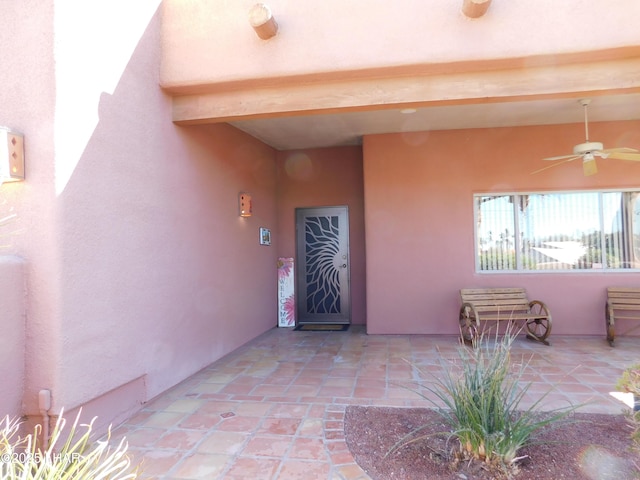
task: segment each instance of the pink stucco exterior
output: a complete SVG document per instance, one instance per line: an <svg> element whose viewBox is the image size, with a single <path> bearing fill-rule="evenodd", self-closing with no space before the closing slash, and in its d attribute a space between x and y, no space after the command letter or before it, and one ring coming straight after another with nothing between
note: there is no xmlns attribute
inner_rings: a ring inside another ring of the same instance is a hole
<svg viewBox="0 0 640 480"><path fill-rule="evenodd" d="M424 333L431 334L456 333L460 288L521 286L527 288L530 298L547 302L553 317L552 334L604 335L604 309L607 285L638 285L638 273L602 274L593 272L577 273L476 273L474 255L474 221L473 194L557 190L638 187L640 167L623 163L607 164L607 169L592 177L583 177L580 164L531 175L540 163L539 159L561 149L566 138L579 137L581 125L553 126L543 127L481 129L366 136L363 149L364 168L367 275L367 332L372 333ZM640 145L640 122L616 122L592 125L592 132L613 146L622 141Z"/></svg>
<svg viewBox="0 0 640 480"><path fill-rule="evenodd" d="M362 76L364 72L394 68L414 73L418 69L435 73L478 68L482 61L496 61L493 68L506 66L508 59L529 58L515 63L521 67L554 62L555 56L637 45L638 37L637 28L627 20L640 14L640 6L633 0L623 0L614 7L582 0L536 0L494 1L487 15L480 20L467 18L461 13L462 0L404 0L391 4L385 1L353 2L326 0L312 4L287 0L266 1L279 25L278 35L266 42L258 38L248 24L248 12L256 2L252 0L168 0L163 3L163 47L165 55L161 73L162 86L184 92L196 91L198 86L245 82L259 86L282 83L299 76L333 79ZM577 55L592 60L596 58L593 54Z"/></svg>
<svg viewBox="0 0 640 480"><path fill-rule="evenodd" d="M53 2L11 2L1 17L2 65L11 65L0 72L0 122L25 134L27 181L1 186L2 208L17 214L6 253L24 258L27 281L25 351L14 351L18 365L25 364L23 383L10 386L23 400L16 405L14 395L1 405L3 413L39 418L37 395L42 388L52 391L52 414L84 406L86 415L98 414L100 426L126 418L148 400L276 324L276 281L277 235L271 248L258 245L259 227L276 228L276 151L227 125L182 128L171 124L170 99L158 87L160 52L159 2L140 2L139 11L127 3L127 17L137 19L136 23L119 22L119 33L133 43L115 48L110 34L103 34L101 20L118 8L112 3L92 5L84 20L94 21L93 31L77 20L79 14ZM105 53L112 47L122 69L112 86L91 72L112 61ZM255 215L244 220L237 215L239 191L252 192Z"/></svg>
<svg viewBox="0 0 640 480"><path fill-rule="evenodd" d="M352 322L366 325L369 333L456 333L459 288L470 286L520 285L548 303L554 316L554 333L605 335L602 315L604 286L635 284L638 273L601 276L596 274L479 275L474 272L472 196L474 192L640 187L639 175L629 175L628 164L613 164L587 180L570 168L532 176L540 158L566 150L567 138L583 138L582 125L393 134L364 137L363 146L280 152L227 124L179 125L172 123L173 95L283 85L363 78L385 71L436 73L452 68L474 70L519 65L527 58L551 65L556 55L575 55L574 62L591 58L588 52L638 48L637 26L627 20L640 14L637 0L620 0L618 8L577 0L493 1L496 14L479 23L444 8L450 0L396 2L390 18L387 2L324 1L311 8L306 2L271 1L281 33L265 44L247 25L246 13L255 1L194 0L82 2L8 0L0 17L0 124L25 133L26 182L0 186L0 217L16 215L10 226L1 226L5 259L0 261L0 283L24 280L24 289L3 297L13 314L0 317L2 330L14 328L10 349L1 352L9 389L0 394L0 414L27 415L33 423L39 420L38 391L52 392L52 415L84 407L87 416L98 415L100 428L128 417L147 401L277 324L276 258L295 256L294 208L347 204L350 214ZM593 124L592 132L609 145L640 146L640 122ZM253 217L238 217L238 192L252 193ZM272 229L272 246L258 245L259 227Z"/></svg>
<svg viewBox="0 0 640 480"><path fill-rule="evenodd" d="M0 292L2 292L2 335L0 335L0 374L4 387L0 391L0 411L13 413L21 411L25 371L24 367L26 287L25 282L24 261L18 256L1 256L0 261Z"/></svg>
<svg viewBox="0 0 640 480"><path fill-rule="evenodd" d="M278 234L280 238L278 244L279 256L295 258L295 208L341 205L348 206L350 229L349 235L351 256L350 263L351 321L355 324L366 324L366 274L364 214L363 175L362 150L360 146L352 147L313 149L304 151L286 151L278 152L277 160L278 170Z"/></svg>

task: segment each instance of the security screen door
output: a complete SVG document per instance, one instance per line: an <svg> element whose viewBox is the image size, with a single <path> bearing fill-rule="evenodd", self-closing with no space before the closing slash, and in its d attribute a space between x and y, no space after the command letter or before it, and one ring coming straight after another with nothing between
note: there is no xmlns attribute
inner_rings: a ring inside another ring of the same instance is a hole
<svg viewBox="0 0 640 480"><path fill-rule="evenodd" d="M350 324L350 293L349 232L348 210L346 206L296 209L296 316L298 324L314 324L331 323Z"/></svg>

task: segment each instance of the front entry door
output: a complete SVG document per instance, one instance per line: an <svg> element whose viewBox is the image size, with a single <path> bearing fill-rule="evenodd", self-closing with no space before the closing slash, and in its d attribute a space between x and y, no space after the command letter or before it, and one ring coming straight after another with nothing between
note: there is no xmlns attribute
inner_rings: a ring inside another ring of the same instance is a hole
<svg viewBox="0 0 640 480"><path fill-rule="evenodd" d="M348 210L347 206L296 209L296 313L297 323L304 324L338 323L350 324L350 290L349 233Z"/></svg>

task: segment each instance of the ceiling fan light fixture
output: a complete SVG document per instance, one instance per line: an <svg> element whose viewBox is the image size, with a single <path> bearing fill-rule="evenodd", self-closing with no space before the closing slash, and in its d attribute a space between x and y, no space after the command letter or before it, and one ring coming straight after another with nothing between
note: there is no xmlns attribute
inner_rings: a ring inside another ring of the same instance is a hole
<svg viewBox="0 0 640 480"><path fill-rule="evenodd" d="M590 151L583 156L583 172L584 176L589 176L594 175L598 172L597 165L595 160L595 156Z"/></svg>

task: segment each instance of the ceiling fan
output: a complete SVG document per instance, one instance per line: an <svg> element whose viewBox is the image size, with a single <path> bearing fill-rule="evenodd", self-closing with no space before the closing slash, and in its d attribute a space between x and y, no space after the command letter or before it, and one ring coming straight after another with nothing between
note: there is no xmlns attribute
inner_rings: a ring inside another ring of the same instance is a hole
<svg viewBox="0 0 640 480"><path fill-rule="evenodd" d="M580 99L579 102L584 108L585 127L585 142L574 146L573 150L573 154L568 155L556 156L542 159L548 161L562 161L545 167L531 173L535 174L577 159L582 158L584 175L587 176L597 173L596 157L605 158L634 161L640 161L640 151L632 148L622 147L618 148L604 149L602 143L589 141L588 122L587 108L591 101L590 99Z"/></svg>

